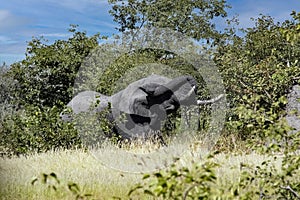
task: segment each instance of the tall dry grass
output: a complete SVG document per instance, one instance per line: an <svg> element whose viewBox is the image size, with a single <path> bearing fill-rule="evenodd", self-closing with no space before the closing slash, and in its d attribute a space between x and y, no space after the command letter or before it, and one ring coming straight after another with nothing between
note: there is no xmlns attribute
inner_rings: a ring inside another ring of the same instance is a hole
<svg viewBox="0 0 300 200"><path fill-rule="evenodd" d="M75 199L75 196L67 188L68 182L76 182L80 187L82 193L92 193L94 199L111 199L114 197L121 197L125 200L128 192L135 184L142 180L142 173L128 173L116 170L106 166L90 152L79 149L77 150L63 150L25 156L0 159L0 193L1 199L16 199L20 200L25 199L37 199L41 200L64 199ZM217 168L217 176L221 178L218 183L220 185L225 185L229 182L235 182L239 178L240 168L243 164L250 164L257 165L269 157L252 153L247 155L219 154L214 158L216 162L223 164L221 167ZM31 181L38 177L43 173L50 174L51 172L55 173L60 181L60 185L56 191L50 189L44 184L38 182L32 185ZM177 161L177 166L189 166L195 163L203 162L203 156L208 152L195 152L191 151L185 153L180 160ZM117 159L118 154L112 155L112 159ZM280 166L280 158L276 161ZM136 163L132 163L134 166ZM139 198L144 199L144 197Z"/></svg>

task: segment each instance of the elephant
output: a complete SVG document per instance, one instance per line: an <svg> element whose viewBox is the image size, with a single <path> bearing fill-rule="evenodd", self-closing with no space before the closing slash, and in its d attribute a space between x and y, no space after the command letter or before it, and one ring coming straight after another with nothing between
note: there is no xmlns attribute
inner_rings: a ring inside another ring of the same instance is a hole
<svg viewBox="0 0 300 200"><path fill-rule="evenodd" d="M220 96L215 99L204 101L196 100L197 82L193 77L188 75L180 76L173 79L158 75L153 74L149 76L136 81L130 84L124 89L110 96L103 95L100 93L93 91L84 91L77 94L66 106L72 109L74 115L84 112L98 113L103 111L108 108L110 112L107 118L112 122L114 122L113 132L125 139L130 139L142 137L147 138L153 136L157 136L161 129L162 123L167 117L168 115L177 111L182 106L196 105L213 103L219 100L223 96ZM62 113L61 118L65 121L73 120L71 115Z"/></svg>

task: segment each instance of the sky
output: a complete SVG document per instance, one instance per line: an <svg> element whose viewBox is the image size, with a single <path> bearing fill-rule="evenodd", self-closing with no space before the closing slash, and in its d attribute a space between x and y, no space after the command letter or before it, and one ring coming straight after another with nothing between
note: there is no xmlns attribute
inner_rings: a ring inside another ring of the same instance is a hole
<svg viewBox="0 0 300 200"><path fill-rule="evenodd" d="M10 1L1 0L0 7L0 66L3 62L10 64L22 60L25 56L27 42L31 41L33 37L43 36L51 42L62 39L66 39L72 35L68 32L69 24L78 24L80 30L86 31L88 35L92 35L98 33L102 35L110 36L117 33L116 29L117 25L109 14L110 5L107 2L107 0L8 0ZM275 18L275 20L281 22L287 19L291 19L290 14L293 10L300 13L300 0L227 0L227 3L233 7L227 11L230 16L238 15L240 26L244 28L253 26L255 24L249 19L252 17L256 18L261 14L269 15ZM216 21L217 24L221 22Z"/></svg>

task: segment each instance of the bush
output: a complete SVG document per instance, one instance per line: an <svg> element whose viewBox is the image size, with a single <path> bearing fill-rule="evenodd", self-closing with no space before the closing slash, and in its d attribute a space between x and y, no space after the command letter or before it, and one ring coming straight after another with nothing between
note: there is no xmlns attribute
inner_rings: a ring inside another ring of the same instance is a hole
<svg viewBox="0 0 300 200"><path fill-rule="evenodd" d="M72 124L61 121L59 117L59 110L57 107L47 108L42 109L38 107L30 106L23 110L16 111L11 115L7 115L4 119L2 123L0 139L1 154L11 155L16 154L14 155L26 154L36 152L45 152L45 151L63 148L73 148L81 145L80 141L77 135L77 133Z"/></svg>
<svg viewBox="0 0 300 200"><path fill-rule="evenodd" d="M9 69L9 67L4 64L0 67L0 134L3 127L3 123L6 117L9 116L13 115L16 109L16 105L15 107L12 103L12 92L15 86L13 79L10 77L9 77L7 73Z"/></svg>
<svg viewBox="0 0 300 200"><path fill-rule="evenodd" d="M71 99L73 95L73 85L79 69L83 60L90 52L94 48L98 45L99 34L90 37L84 32L78 31L76 26L72 25L69 31L74 35L67 40L60 40L56 41L52 44L48 44L43 38L35 38L28 43L28 47L26 53L26 58L22 61L14 64L9 68L1 67L0 82L0 106L1 111L0 116L0 136L1 140L0 147L1 154L25 154L33 152L43 152L51 149L62 148L72 148L80 144L79 138L72 124L63 122L59 118L59 114L63 108Z"/></svg>
<svg viewBox="0 0 300 200"><path fill-rule="evenodd" d="M287 21L282 24L275 24L271 18L263 16L258 19L255 27L247 29L245 38L234 36L230 42L223 46L219 46L215 59L223 76L230 106L226 130L230 134L236 134L241 138L249 141L253 151L258 151L266 155L268 159L253 166L241 164L240 168L235 170L240 171L237 182L226 182L226 185L218 185L218 180L224 178L216 176L214 172L219 165L215 162L205 161L203 165L196 164L191 168L173 168L169 170L157 172L145 176L143 182L135 187L128 193L131 198L137 191L155 198L190 199L300 199L300 159L299 155L300 139L300 133L291 133L292 128L288 125L284 117L286 114L287 94L293 85L299 83L300 69L299 63L300 51L299 31L300 27L300 14L292 13L295 21ZM273 161L280 158L282 160L278 168Z"/></svg>
<svg viewBox="0 0 300 200"><path fill-rule="evenodd" d="M149 195L157 199L209 199L213 198L215 193L214 186L216 179L215 168L219 165L214 162L209 160L203 164L199 165L195 165L191 168L184 167L176 170L175 164L170 170L156 172L152 174L145 174L143 178L145 182L149 179L151 179L150 183L136 185L133 189L129 191L128 195L131 197L137 192L141 190L144 195Z"/></svg>
<svg viewBox="0 0 300 200"><path fill-rule="evenodd" d="M300 50L299 46L300 42L299 37L295 37L298 33L300 22L300 14L292 13L294 20L275 24L272 18L264 16L256 20L256 27L245 30L245 37L243 38L237 36L233 36L230 43L219 47L216 59L225 84L228 99L230 103L230 109L228 117L227 130L230 133L235 133L245 140L260 134L263 130L275 125L277 121L285 115L285 106L287 102L286 97L291 87L299 82L300 68L299 64Z"/></svg>
<svg viewBox="0 0 300 200"><path fill-rule="evenodd" d="M33 105L41 107L46 106L50 107L54 106L61 107L69 102L73 95L73 87L76 76L83 60L90 52L94 48L98 45L99 34L89 37L87 36L86 32L81 32L76 30L76 26L73 25L69 30L74 35L67 40L58 40L49 45L41 38L35 38L29 42L26 53L26 57L23 61L12 65L9 73L12 78L17 81L17 86L14 92L14 97L17 104L24 105Z"/></svg>

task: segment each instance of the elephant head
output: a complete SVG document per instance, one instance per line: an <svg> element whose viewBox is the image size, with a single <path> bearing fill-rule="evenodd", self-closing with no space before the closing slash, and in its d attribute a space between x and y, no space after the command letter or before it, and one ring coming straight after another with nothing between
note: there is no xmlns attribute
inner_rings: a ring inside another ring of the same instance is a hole
<svg viewBox="0 0 300 200"><path fill-rule="evenodd" d="M196 81L190 76L182 76L172 79L162 76L156 75L152 75L132 83L126 88L111 97L112 105L117 109L125 113L138 115L142 116L147 117L149 116L150 108L154 105L160 105L166 110L171 111L175 109L180 105L189 105L197 103L195 96L196 86Z"/></svg>
<svg viewBox="0 0 300 200"><path fill-rule="evenodd" d="M182 76L172 79L162 76L156 75L152 75L132 83L126 88L111 97L112 103L112 112L116 119L122 114L126 116L127 121L118 123L118 127L125 132L136 133L142 132L143 133L148 132L151 130L161 130L161 122L165 120L168 114L176 112L181 105L189 105L196 104L197 102L195 93L197 86L196 82L192 76Z"/></svg>

